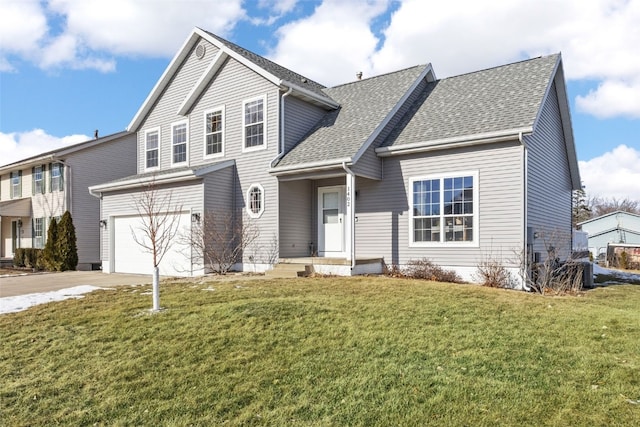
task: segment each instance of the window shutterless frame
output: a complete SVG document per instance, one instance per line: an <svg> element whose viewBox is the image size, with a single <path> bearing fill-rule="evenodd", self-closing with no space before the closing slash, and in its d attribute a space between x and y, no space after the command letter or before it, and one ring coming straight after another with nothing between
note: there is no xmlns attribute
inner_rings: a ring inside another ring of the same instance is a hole
<svg viewBox="0 0 640 427"><path fill-rule="evenodd" d="M203 158L206 159L222 157L224 156L225 148L225 106L222 106L207 110L203 113L204 125Z"/></svg>
<svg viewBox="0 0 640 427"><path fill-rule="evenodd" d="M252 218L259 218L263 214L265 206L265 192L263 186L260 184L252 184L248 189L246 193L246 210L248 215Z"/></svg>
<svg viewBox="0 0 640 427"><path fill-rule="evenodd" d="M409 247L479 247L479 172L475 171L462 171L443 174L419 176L410 178L408 191L409 199Z"/></svg>
<svg viewBox="0 0 640 427"><path fill-rule="evenodd" d="M243 129L242 151L245 152L263 150L267 148L267 120L267 95L244 100L242 105Z"/></svg>
<svg viewBox="0 0 640 427"><path fill-rule="evenodd" d="M144 135L144 170L149 171L158 170L160 167L160 152L161 138L160 127L145 130Z"/></svg>
<svg viewBox="0 0 640 427"><path fill-rule="evenodd" d="M188 120L177 122L171 124L171 166L179 166L188 165L189 161L189 131Z"/></svg>

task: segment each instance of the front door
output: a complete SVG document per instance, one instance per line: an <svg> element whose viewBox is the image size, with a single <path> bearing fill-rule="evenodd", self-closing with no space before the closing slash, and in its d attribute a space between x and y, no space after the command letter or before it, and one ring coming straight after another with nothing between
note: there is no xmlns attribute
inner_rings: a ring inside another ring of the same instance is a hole
<svg viewBox="0 0 640 427"><path fill-rule="evenodd" d="M319 256L344 256L345 237L344 232L344 199L344 186L336 186L332 187L320 187L318 191L318 252Z"/></svg>

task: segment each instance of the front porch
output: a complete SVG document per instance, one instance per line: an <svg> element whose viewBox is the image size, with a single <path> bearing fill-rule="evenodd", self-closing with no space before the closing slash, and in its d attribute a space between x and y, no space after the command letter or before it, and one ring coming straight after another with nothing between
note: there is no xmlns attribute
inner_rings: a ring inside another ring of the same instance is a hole
<svg viewBox="0 0 640 427"><path fill-rule="evenodd" d="M381 274L384 270L384 262L383 258L362 258L356 259L353 267L351 261L345 258L309 257L300 257L296 258L280 258L278 264L276 264L272 270L269 270L264 274L269 277L301 277L308 276L315 273L325 275L347 276L369 274Z"/></svg>

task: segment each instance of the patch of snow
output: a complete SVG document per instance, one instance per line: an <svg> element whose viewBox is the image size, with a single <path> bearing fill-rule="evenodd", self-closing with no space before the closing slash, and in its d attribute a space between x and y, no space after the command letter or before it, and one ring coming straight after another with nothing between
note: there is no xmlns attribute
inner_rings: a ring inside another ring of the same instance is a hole
<svg viewBox="0 0 640 427"><path fill-rule="evenodd" d="M0 298L0 314L17 312L25 310L33 306L50 302L66 300L72 298L82 298L84 294L100 289L105 289L99 287L87 285L82 285L48 292L27 294L23 295Z"/></svg>
<svg viewBox="0 0 640 427"><path fill-rule="evenodd" d="M614 276L618 278L630 280L640 280L640 275L636 273L626 272L618 270L613 269L609 269L602 267L597 264L593 264L593 271L594 275L605 274Z"/></svg>

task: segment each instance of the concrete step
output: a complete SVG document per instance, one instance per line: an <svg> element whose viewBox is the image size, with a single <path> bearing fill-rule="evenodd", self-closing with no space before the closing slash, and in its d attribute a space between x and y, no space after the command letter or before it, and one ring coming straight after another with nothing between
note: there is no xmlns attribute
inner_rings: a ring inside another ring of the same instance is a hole
<svg viewBox="0 0 640 427"><path fill-rule="evenodd" d="M313 272L313 268L311 265L301 264L295 264L279 263L274 266L274 268L265 272L265 276L275 278L286 278L305 277Z"/></svg>

